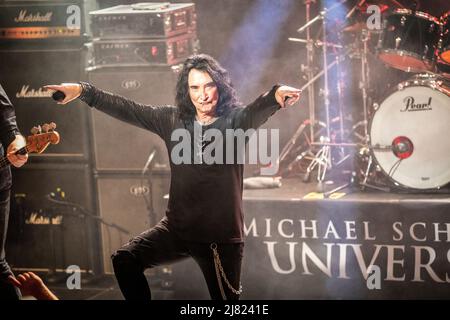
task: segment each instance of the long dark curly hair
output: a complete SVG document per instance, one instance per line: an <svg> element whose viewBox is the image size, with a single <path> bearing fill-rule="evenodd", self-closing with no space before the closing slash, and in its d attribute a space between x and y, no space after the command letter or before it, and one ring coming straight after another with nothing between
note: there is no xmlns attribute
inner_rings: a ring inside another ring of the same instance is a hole
<svg viewBox="0 0 450 320"><path fill-rule="evenodd" d="M189 95L188 76L191 69L196 69L202 71L207 72L213 80L218 88L219 98L216 109L216 115L219 116L226 114L232 109L241 105L237 98L236 92L232 84L227 70L222 67L214 58L206 54L196 54L187 58L179 75L176 87L176 96L175 101L180 111L180 118L184 120L189 120L195 118L196 110L191 100Z"/></svg>

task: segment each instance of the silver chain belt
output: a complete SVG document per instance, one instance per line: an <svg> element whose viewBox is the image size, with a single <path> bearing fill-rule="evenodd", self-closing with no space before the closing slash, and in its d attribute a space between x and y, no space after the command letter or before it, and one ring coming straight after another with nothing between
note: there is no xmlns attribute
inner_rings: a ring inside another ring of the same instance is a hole
<svg viewBox="0 0 450 320"><path fill-rule="evenodd" d="M223 285L221 279L222 278L227 286L234 294L239 295L242 293L242 285L240 281L239 286L239 290L236 290L230 283L227 278L223 268L221 262L218 251L217 250L217 244L215 243L211 243L210 248L212 249L214 257L214 262L216 274L218 282L222 297L225 300L227 300L223 287Z"/></svg>

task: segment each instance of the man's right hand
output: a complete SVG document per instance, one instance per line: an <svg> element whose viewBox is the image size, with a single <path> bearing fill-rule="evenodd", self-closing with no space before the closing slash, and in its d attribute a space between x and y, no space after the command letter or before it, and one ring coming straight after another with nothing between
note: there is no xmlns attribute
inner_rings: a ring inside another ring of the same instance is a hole
<svg viewBox="0 0 450 320"><path fill-rule="evenodd" d="M56 103L60 104L66 104L74 100L80 96L82 92L82 88L80 84L76 83L63 83L60 85L47 85L43 87L47 89L48 90L59 91L63 92L65 95L65 99Z"/></svg>

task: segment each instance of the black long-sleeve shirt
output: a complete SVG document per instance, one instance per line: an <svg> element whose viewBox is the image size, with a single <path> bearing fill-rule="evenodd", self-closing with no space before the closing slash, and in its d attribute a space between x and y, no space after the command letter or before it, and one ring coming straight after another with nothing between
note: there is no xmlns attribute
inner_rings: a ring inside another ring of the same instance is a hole
<svg viewBox="0 0 450 320"><path fill-rule="evenodd" d="M0 156L5 156L5 151L11 142L15 139L15 135L20 133L17 126L14 107L6 94L2 86L0 84ZM0 191L10 188L11 182L10 169L9 167L0 168Z"/></svg>
<svg viewBox="0 0 450 320"><path fill-rule="evenodd" d="M224 164L215 163L211 164L201 163L193 165L194 161L178 164L170 157L171 179L168 207L165 218L168 222L169 228L175 231L180 238L188 241L199 242L237 243L243 241L243 214L242 209L243 171L244 167L242 163ZM197 125L197 131L194 132L195 120L181 120L178 107L172 106L153 106L140 104L119 96L98 89L89 84L84 83L81 99L89 105L118 119L156 133L164 140L170 155L180 141L171 141L172 132L177 129L184 129L188 131L192 140L195 132L204 132L208 129L218 129L223 135L223 163L226 163L226 129L256 129L266 121L274 112L280 108L275 98L275 92L278 86L274 86L272 90L260 96L252 103L244 107L236 107L227 114L220 117L210 125L204 126ZM194 160L194 143L191 143L191 159ZM234 155L238 154L234 143Z"/></svg>

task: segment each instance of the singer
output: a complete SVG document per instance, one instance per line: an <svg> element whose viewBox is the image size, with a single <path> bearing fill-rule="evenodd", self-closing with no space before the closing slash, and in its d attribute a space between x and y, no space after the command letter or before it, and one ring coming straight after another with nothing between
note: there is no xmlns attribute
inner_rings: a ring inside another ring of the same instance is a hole
<svg viewBox="0 0 450 320"><path fill-rule="evenodd" d="M243 252L243 220L242 203L243 181L243 163L225 164L188 163L176 164L170 158L171 180L168 206L165 217L154 227L137 236L116 251L112 256L114 271L121 290L125 298L131 300L145 300L152 299L150 289L143 273L145 269L174 262L191 257L197 262L203 273L212 299L237 300L242 292L240 281ZM170 138L175 129L184 129L193 136L195 126L201 126L202 130L215 129L223 133L224 138L226 129L244 129L257 128L279 109L297 102L300 97L300 90L288 86L276 85L270 90L245 107L239 103L227 71L213 58L204 54L192 55L185 61L176 86L176 106L152 106L139 104L119 96L101 90L88 83L53 85L45 86L49 89L63 92L65 97L59 104L65 104L75 99L79 98L87 104L116 118L158 134L165 142L170 155L177 143ZM195 143L192 143L190 156L194 157ZM203 150L207 145L203 144L199 148Z"/></svg>
<svg viewBox="0 0 450 320"><path fill-rule="evenodd" d="M5 258L5 245L7 233L9 210L10 190L12 182L10 167L0 168L0 297L9 300L19 300L21 297L19 290L7 281L9 277L14 277L10 268ZM4 147L7 147L6 151L9 162L16 167L22 166L28 159L28 155L16 155L15 152L26 145L25 138L21 136L17 126L14 107L0 84L0 153L4 156Z"/></svg>

